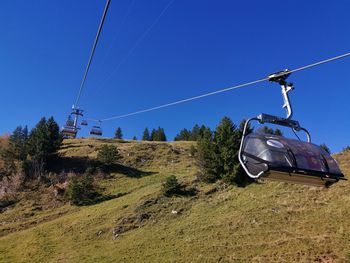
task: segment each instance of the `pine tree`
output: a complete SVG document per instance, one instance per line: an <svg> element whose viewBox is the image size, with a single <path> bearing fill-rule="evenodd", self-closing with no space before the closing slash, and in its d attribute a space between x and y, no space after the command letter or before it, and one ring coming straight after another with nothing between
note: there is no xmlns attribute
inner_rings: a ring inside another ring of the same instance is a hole
<svg viewBox="0 0 350 263"><path fill-rule="evenodd" d="M247 181L246 175L240 166L238 159L238 154L242 132L228 117L224 117L216 129L213 138L211 132L207 128L204 136L198 143L198 150L197 157L198 165L200 169L199 174L200 179L207 182L213 182L219 179L223 179L227 182L241 185L245 185Z"/></svg>
<svg viewBox="0 0 350 263"><path fill-rule="evenodd" d="M214 136L214 141L216 145L216 150L218 157L218 168L219 166L218 172L224 177L234 177L235 167L238 163L238 152L240 144L240 136L239 131L236 127L234 123L228 117L224 117L219 124L216 129Z"/></svg>
<svg viewBox="0 0 350 263"><path fill-rule="evenodd" d="M182 129L178 135L175 135L177 136L173 139L176 141L189 141L191 136L191 132L185 128L183 129Z"/></svg>
<svg viewBox="0 0 350 263"><path fill-rule="evenodd" d="M47 164L48 159L56 154L60 146L62 141L62 137L59 131L58 124L54 121L53 116L46 121L46 119L42 118L31 132L29 136L28 143L28 152L30 156L33 163L34 171L35 175L39 175L40 176L44 169Z"/></svg>
<svg viewBox="0 0 350 263"><path fill-rule="evenodd" d="M136 136L135 136L133 136L133 140L135 140L136 142L137 138Z"/></svg>
<svg viewBox="0 0 350 263"><path fill-rule="evenodd" d="M200 134L200 126L198 124L194 124L196 125L192 128L191 135L191 136L190 140L193 141L199 141L201 137Z"/></svg>
<svg viewBox="0 0 350 263"><path fill-rule="evenodd" d="M63 140L62 136L60 132L60 129L53 117L50 117L47 121L46 125L47 125L49 139L50 141L49 154L51 154L57 152L61 145Z"/></svg>
<svg viewBox="0 0 350 263"><path fill-rule="evenodd" d="M157 141L158 139L158 134L156 130L154 129L152 129L150 137L150 141Z"/></svg>
<svg viewBox="0 0 350 263"><path fill-rule="evenodd" d="M97 158L101 163L102 165L106 167L110 167L117 163L117 162L121 157L121 156L117 147L113 145L109 145L105 144L104 143L98 152L97 157Z"/></svg>
<svg viewBox="0 0 350 263"><path fill-rule="evenodd" d="M120 127L118 127L115 132L115 137L113 138L118 139L123 139L123 136L122 131Z"/></svg>
<svg viewBox="0 0 350 263"><path fill-rule="evenodd" d="M214 142L209 137L205 137L198 142L198 147L196 155L197 157L197 164L199 168L199 172L198 177L201 181L208 182L208 183L215 182L220 176L217 171L217 159Z"/></svg>
<svg viewBox="0 0 350 263"><path fill-rule="evenodd" d="M27 156L27 150L28 134L28 130L26 125L23 129L20 125L14 131L10 137L9 140L9 147L8 151L10 151L15 159L20 160L25 160Z"/></svg>
<svg viewBox="0 0 350 263"><path fill-rule="evenodd" d="M164 129L159 127L158 128L157 132L158 136L158 141L167 141L167 140Z"/></svg>
<svg viewBox="0 0 350 263"><path fill-rule="evenodd" d="M145 128L144 132L143 133L142 140L145 141L150 141L151 139L151 138L148 128Z"/></svg>

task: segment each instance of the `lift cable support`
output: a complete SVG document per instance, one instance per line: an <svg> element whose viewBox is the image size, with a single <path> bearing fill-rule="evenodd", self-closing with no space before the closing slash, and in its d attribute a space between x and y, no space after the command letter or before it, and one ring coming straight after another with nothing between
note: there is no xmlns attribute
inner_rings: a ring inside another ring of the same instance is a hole
<svg viewBox="0 0 350 263"><path fill-rule="evenodd" d="M273 81L285 79L287 78L283 76L288 76L292 73L298 72L327 63L344 58L350 56L350 53L346 53L341 55L324 60L311 64L298 68L291 70L286 70L276 73L264 78L238 85L223 89L218 90L200 95L180 100L172 102L158 106L144 109L129 113L110 117L101 119L93 118L89 120L98 121L100 120L104 122L110 121L127 117L144 113L176 105L196 100L218 94L245 87L246 87L266 81ZM281 91L284 95L284 99L288 101L288 92L293 88L291 85L287 86ZM287 110L291 111L290 112L290 118L292 115L292 110L290 105L286 104Z"/></svg>
<svg viewBox="0 0 350 263"><path fill-rule="evenodd" d="M83 117L83 110L78 107L80 106L78 106L81 96L89 71L95 51L105 19L110 4L110 0L107 0L101 20L99 26L93 45L88 62L86 68L78 93L76 100L72 107L71 113L68 117L66 124L62 129L62 133L64 138L75 138L79 129L78 124L78 119L79 117ZM86 127L87 123L84 119L81 124L82 125ZM74 121L72 121L72 118L74 118Z"/></svg>

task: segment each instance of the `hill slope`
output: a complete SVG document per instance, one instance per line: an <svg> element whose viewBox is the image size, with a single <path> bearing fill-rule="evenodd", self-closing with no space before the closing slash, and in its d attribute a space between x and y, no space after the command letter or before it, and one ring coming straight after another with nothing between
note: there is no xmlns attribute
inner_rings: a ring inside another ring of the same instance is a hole
<svg viewBox="0 0 350 263"><path fill-rule="evenodd" d="M150 142L118 142L114 140L80 139L65 141L61 154L67 158L65 165L70 169L83 164L96 156L96 151L103 142L117 144L122 153L125 169L112 174L110 178L104 180L100 183L108 193L115 194L120 197L91 206L77 207L53 203L49 207L42 204L42 199L48 197L39 197L32 193L34 199L17 203L0 215L0 262L256 262L350 262L350 190L348 182L340 182L329 189L325 189L271 182L251 185L245 188L229 187L219 184L208 185L195 182L195 162L190 153L191 142L156 143ZM161 184L166 176L174 174L185 184L195 184L199 191L198 196L166 198L160 195ZM350 151L336 155L346 175L350 176Z"/></svg>

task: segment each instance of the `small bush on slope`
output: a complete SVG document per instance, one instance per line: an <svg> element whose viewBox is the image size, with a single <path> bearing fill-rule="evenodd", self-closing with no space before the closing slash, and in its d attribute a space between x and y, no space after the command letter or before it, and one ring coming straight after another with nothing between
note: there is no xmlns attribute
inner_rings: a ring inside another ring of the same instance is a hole
<svg viewBox="0 0 350 263"><path fill-rule="evenodd" d="M186 189L186 187L180 183L178 181L175 175L171 175L166 178L164 183L162 185L162 191L163 195L168 197L173 196L177 196L181 195L186 196L192 196L196 194L197 193L197 189L193 187Z"/></svg>
<svg viewBox="0 0 350 263"><path fill-rule="evenodd" d="M72 176L68 184L68 186L65 192L65 198L73 204L76 205L87 205L95 203L98 198L102 196L101 195L96 188L94 184L93 179L91 174L84 174L82 177Z"/></svg>
<svg viewBox="0 0 350 263"><path fill-rule="evenodd" d="M98 152L97 157L98 161L101 163L102 167L103 170L105 171L109 169L114 165L115 165L120 158L121 157L120 155L117 147L113 145L103 145Z"/></svg>

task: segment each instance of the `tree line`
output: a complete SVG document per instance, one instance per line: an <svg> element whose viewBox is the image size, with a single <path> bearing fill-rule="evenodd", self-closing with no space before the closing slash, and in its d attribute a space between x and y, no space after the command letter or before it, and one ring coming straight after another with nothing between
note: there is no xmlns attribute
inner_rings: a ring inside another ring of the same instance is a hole
<svg viewBox="0 0 350 263"><path fill-rule="evenodd" d="M174 141L199 141L205 137L212 136L213 132L210 128L204 125L195 124L192 129L183 128L174 138ZM143 132L141 139L144 141L167 141L167 136L166 136L164 128L159 127L156 129L152 129L151 131L146 127ZM274 129L264 126L256 130L259 133L271 134L274 135L283 136L283 132L279 129ZM115 131L114 139L123 139L123 135L121 127L118 127ZM239 125L243 126L241 127L243 130L245 120ZM131 139L137 140L136 135Z"/></svg>
<svg viewBox="0 0 350 263"><path fill-rule="evenodd" d="M144 141L167 141L167 139L164 128L159 127L156 129L152 129L151 131L146 127L143 132L142 139ZM115 132L115 134L114 138L117 139L123 139L123 135L122 130L120 127L118 127ZM134 135L133 140L137 140L137 137L135 136Z"/></svg>

